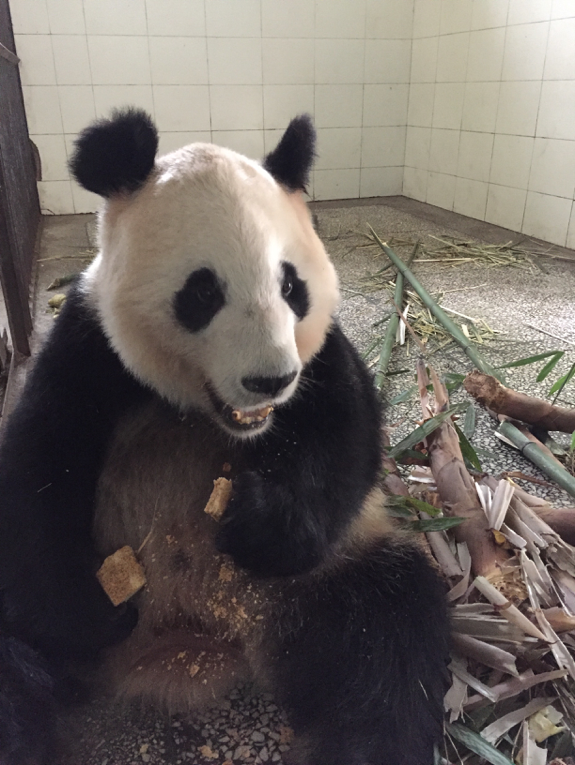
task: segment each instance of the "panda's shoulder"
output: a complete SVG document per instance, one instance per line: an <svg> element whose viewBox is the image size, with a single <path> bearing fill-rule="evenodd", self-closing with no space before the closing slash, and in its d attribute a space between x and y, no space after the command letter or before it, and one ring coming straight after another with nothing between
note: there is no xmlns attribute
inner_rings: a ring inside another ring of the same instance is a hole
<svg viewBox="0 0 575 765"><path fill-rule="evenodd" d="M345 434L365 437L367 442L379 445L379 433L382 417L382 406L374 388L372 376L355 348L338 323L334 322L327 334L322 348L304 369L299 390L282 412L283 421L290 421L295 430L313 430L325 437L335 434Z"/></svg>
<svg viewBox="0 0 575 765"><path fill-rule="evenodd" d="M320 351L311 361L305 371L306 377L315 383L316 395L331 398L340 398L346 394L356 403L379 412L381 408L374 389L372 376L355 347L346 335L338 322L334 321L326 336L325 341Z"/></svg>
<svg viewBox="0 0 575 765"><path fill-rule="evenodd" d="M98 314L80 285L75 283L70 289L59 316L55 318L54 325L42 345L27 377L25 386L16 410L10 420L16 422L33 418L47 427L54 427L54 420L63 423L75 423L77 417L87 411L93 412L96 420L107 419L107 414L119 406L123 407L133 399L140 399L145 392L143 387L125 367L111 345L104 331Z"/></svg>

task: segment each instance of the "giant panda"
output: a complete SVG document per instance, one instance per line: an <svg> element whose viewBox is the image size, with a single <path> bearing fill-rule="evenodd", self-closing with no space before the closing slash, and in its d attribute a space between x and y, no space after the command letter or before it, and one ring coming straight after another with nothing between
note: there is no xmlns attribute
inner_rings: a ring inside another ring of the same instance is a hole
<svg viewBox="0 0 575 765"><path fill-rule="evenodd" d="M378 482L381 467L380 406L369 373L335 319L339 291L335 271L312 225L303 195L314 158L315 133L309 116L293 119L276 148L260 163L211 144L194 144L157 159L158 132L147 114L126 108L86 128L77 141L70 168L81 185L105 199L99 218L100 253L75 284L28 378L19 404L5 427L0 452L0 762L4 765L45 765L58 755L54 732L58 701L70 684L73 664L98 658L101 675L120 698L149 700L172 711L197 711L246 677L271 690L287 712L296 737L285 761L302 765L430 765L441 730L448 628L442 584L417 545L391 528ZM126 544L138 551L148 585L130 602L114 608L94 575L104 558ZM203 512L215 478L232 478L233 494L219 524Z"/></svg>

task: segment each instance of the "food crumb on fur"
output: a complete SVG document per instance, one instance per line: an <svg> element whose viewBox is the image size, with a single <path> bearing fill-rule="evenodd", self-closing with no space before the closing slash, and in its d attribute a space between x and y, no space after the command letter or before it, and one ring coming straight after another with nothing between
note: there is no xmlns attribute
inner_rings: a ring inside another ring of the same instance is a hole
<svg viewBox="0 0 575 765"><path fill-rule="evenodd" d="M226 508L230 498L232 490L232 480L221 477L214 480L214 487L207 503L203 511L216 520L220 520Z"/></svg>
<svg viewBox="0 0 575 765"><path fill-rule="evenodd" d="M228 582L232 581L233 575L233 570L228 566L223 563L220 568L219 575L219 580L224 582Z"/></svg>
<svg viewBox="0 0 575 765"><path fill-rule="evenodd" d="M133 549L129 546L124 546L106 558L96 575L102 587L115 607L126 601L140 590L147 583L143 567L137 560Z"/></svg>

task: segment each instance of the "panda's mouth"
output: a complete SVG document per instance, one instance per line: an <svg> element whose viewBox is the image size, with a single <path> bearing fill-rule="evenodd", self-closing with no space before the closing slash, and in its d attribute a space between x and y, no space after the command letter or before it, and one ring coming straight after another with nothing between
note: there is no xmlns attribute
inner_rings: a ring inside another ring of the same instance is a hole
<svg viewBox="0 0 575 765"><path fill-rule="evenodd" d="M207 383L206 387L212 404L215 410L225 423L228 428L237 432L255 431L263 428L267 424L274 409L272 405L268 404L263 407L244 409L233 407L220 399L211 386Z"/></svg>

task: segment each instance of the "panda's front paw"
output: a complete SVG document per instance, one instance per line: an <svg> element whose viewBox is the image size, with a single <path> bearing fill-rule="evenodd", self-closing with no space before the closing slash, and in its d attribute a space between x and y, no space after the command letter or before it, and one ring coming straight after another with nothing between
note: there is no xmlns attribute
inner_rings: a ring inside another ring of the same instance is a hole
<svg viewBox="0 0 575 765"><path fill-rule="evenodd" d="M221 527L216 538L216 547L221 552L231 555L237 565L261 576L278 576L302 573L315 567L321 559L320 545L311 520L303 518L304 508L294 506L294 495L281 485L265 479L257 472L244 472L234 479L232 496L221 520Z"/></svg>

